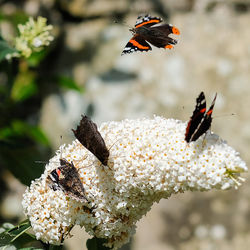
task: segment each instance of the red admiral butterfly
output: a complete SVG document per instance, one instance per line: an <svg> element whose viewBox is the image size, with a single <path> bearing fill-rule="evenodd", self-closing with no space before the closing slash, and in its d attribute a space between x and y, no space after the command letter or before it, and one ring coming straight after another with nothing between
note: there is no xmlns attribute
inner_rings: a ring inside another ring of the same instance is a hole
<svg viewBox="0 0 250 250"><path fill-rule="evenodd" d="M60 167L57 168L50 172L50 173L47 178L47 181L50 188L54 190L54 191L59 189L63 191L66 195L78 201L85 202L89 202L85 194L85 190L80 179L79 173L78 172L73 163L73 162L69 163L66 159L61 158L60 161Z"/></svg>
<svg viewBox="0 0 250 250"><path fill-rule="evenodd" d="M147 15L143 17L139 17L135 25L135 28L129 29L134 35L129 41L123 50L122 55L125 54L134 52L139 51L147 51L152 50L151 46L147 42L159 48L172 49L173 45L177 44L177 40L174 39L168 36L171 34L179 35L180 31L175 27L169 24L159 24L163 20L158 17L154 17Z"/></svg>
<svg viewBox="0 0 250 250"><path fill-rule="evenodd" d="M103 165L107 166L109 155L109 150L108 150L102 137L97 128L97 125L86 116L82 116L82 118L79 125L78 125L76 130L72 130L75 136L84 147L85 147L91 152L101 161Z"/></svg>
<svg viewBox="0 0 250 250"><path fill-rule="evenodd" d="M196 141L196 140L210 128L212 120L212 114L216 99L217 95L218 94L216 94L210 107L208 111L206 111L206 103L205 96L203 92L202 91L196 100L196 106L194 111L192 117L191 117L186 129L185 138L186 142Z"/></svg>

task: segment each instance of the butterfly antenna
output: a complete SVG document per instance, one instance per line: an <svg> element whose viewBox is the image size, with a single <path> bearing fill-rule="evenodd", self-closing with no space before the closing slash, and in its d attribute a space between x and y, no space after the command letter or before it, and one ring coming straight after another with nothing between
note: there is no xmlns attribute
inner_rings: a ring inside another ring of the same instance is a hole
<svg viewBox="0 0 250 250"><path fill-rule="evenodd" d="M132 27L125 22L126 21L114 20L114 23L118 24L122 24L124 26L128 27L129 29Z"/></svg>
<svg viewBox="0 0 250 250"><path fill-rule="evenodd" d="M116 143L122 139L122 138L115 140L112 144L108 149L109 152L110 150Z"/></svg>
<svg viewBox="0 0 250 250"><path fill-rule="evenodd" d="M233 116L238 115L236 113L232 113L230 114L225 114L214 116L214 118L220 118L228 116Z"/></svg>
<svg viewBox="0 0 250 250"><path fill-rule="evenodd" d="M62 159L62 150L60 146L59 150L60 148L60 159ZM61 134L60 136L61 144L62 142L63 136Z"/></svg>

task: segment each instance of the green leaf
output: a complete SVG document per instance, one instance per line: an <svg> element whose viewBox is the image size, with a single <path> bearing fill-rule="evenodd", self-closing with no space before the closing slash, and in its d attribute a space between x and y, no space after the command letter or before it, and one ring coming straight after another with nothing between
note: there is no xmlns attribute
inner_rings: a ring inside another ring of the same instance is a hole
<svg viewBox="0 0 250 250"><path fill-rule="evenodd" d="M5 146L1 145L0 159L3 165L21 182L25 185L30 185L31 181L39 177L44 171L44 164L39 164L35 161L40 161L48 159L49 151L36 145L30 146L24 144L23 147L21 146L14 148L14 147L10 149Z"/></svg>
<svg viewBox="0 0 250 250"><path fill-rule="evenodd" d="M17 101L22 101L32 96L36 93L38 89L35 80L35 75L33 72L29 71L21 71L17 76L14 82L11 92L11 96L14 101L19 102Z"/></svg>
<svg viewBox="0 0 250 250"><path fill-rule="evenodd" d="M26 136L33 140L34 141L47 147L51 144L50 143L48 139L42 130L37 126L31 126L31 125L20 120L13 120L11 126L5 127L0 129L0 140L7 140L12 137L15 137Z"/></svg>
<svg viewBox="0 0 250 250"><path fill-rule="evenodd" d="M43 144L45 146L49 146L50 144L50 143L47 137L44 133L40 128L36 126L32 126L32 128L30 125L30 129L31 130L27 131L31 138L38 143Z"/></svg>
<svg viewBox="0 0 250 250"><path fill-rule="evenodd" d="M30 57L26 59L28 63L28 64L30 67L34 67L38 66L41 61L47 56L48 52L48 51L49 50L45 49L39 52L33 52Z"/></svg>
<svg viewBox="0 0 250 250"><path fill-rule="evenodd" d="M45 250L42 248L28 247L26 248L21 248L18 250Z"/></svg>
<svg viewBox="0 0 250 250"><path fill-rule="evenodd" d="M59 250L63 249L63 245L55 246L57 245L50 245L49 248L49 250Z"/></svg>
<svg viewBox="0 0 250 250"><path fill-rule="evenodd" d="M15 52L17 52L17 50L10 46L7 42L2 39L2 38L1 36L0 43L0 61L2 61L6 59L7 58L5 58L7 54L11 54Z"/></svg>
<svg viewBox="0 0 250 250"><path fill-rule="evenodd" d="M47 138L40 128L36 126L32 126L26 123L19 120L14 120L9 127L6 127L0 130L0 162L17 178L25 185L29 185L32 180L39 177L42 173L44 169L45 164L41 165L36 163L36 161L42 161L48 159L50 155L50 151L49 142Z"/></svg>
<svg viewBox="0 0 250 250"><path fill-rule="evenodd" d="M37 164L36 161L40 161L48 158L48 150L46 151L43 147L42 149L36 145L30 145L18 142L16 142L16 147L7 144L1 143L0 161L17 179L25 185L30 185L31 181L39 177L44 171L44 164Z"/></svg>
<svg viewBox="0 0 250 250"><path fill-rule="evenodd" d="M27 22L29 17L25 12L20 9L19 11L17 8L15 12L14 10L14 12L10 14L6 14L5 12L1 12L3 19L8 21L12 23L14 27L16 27L17 30L17 25L19 24L23 24ZM1 8L0 10L1 11Z"/></svg>
<svg viewBox="0 0 250 250"><path fill-rule="evenodd" d="M16 120L12 122L12 127L14 131L14 133L21 135L27 135L28 137L32 139L36 142L44 145L45 146L49 146L50 144L48 139L46 136L40 128L36 126L32 126L26 123L19 120ZM1 132L0 134L1 136Z"/></svg>
<svg viewBox="0 0 250 250"><path fill-rule="evenodd" d="M77 90L75 91L82 92L83 90L83 89L79 87L75 81L71 78L64 76L58 76L56 79L58 84L63 87L67 88L68 89Z"/></svg>
<svg viewBox="0 0 250 250"><path fill-rule="evenodd" d="M35 238L31 235L25 232L31 228L30 222L28 220L24 220L26 221L22 222L18 225L10 229L5 230L5 231L0 234L0 247L1 247L12 244L13 245L14 245L20 249L24 243L25 244L26 244L35 240Z"/></svg>
<svg viewBox="0 0 250 250"><path fill-rule="evenodd" d="M51 153L49 147L45 147L40 144L35 143L34 141L30 140L26 137L19 137L15 136L17 137L0 140L0 161L3 166L7 169L21 182L25 185L30 185L31 181L39 177L43 173L45 164L38 164L37 161L46 161L49 157Z"/></svg>
<svg viewBox="0 0 250 250"><path fill-rule="evenodd" d="M12 135L12 129L9 127L3 127L5 128L1 128L0 131L0 142L2 138L2 140L3 140L8 137Z"/></svg>
<svg viewBox="0 0 250 250"><path fill-rule="evenodd" d="M88 239L86 243L87 249L90 250L109 250L111 249L102 245L105 243L106 243L106 239L102 239L94 237L95 238Z"/></svg>

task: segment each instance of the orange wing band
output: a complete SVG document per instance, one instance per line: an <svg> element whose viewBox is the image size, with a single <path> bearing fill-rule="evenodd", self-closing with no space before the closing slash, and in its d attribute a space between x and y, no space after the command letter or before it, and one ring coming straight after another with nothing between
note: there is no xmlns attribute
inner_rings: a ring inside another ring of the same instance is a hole
<svg viewBox="0 0 250 250"><path fill-rule="evenodd" d="M206 108L204 108L199 111L202 113L204 113L206 110Z"/></svg>
<svg viewBox="0 0 250 250"><path fill-rule="evenodd" d="M214 110L209 110L206 115L211 115L213 111Z"/></svg>
<svg viewBox="0 0 250 250"><path fill-rule="evenodd" d="M130 40L129 42L133 44L135 46L140 49L149 49L149 47L148 46L144 46L140 44L136 41L134 40Z"/></svg>

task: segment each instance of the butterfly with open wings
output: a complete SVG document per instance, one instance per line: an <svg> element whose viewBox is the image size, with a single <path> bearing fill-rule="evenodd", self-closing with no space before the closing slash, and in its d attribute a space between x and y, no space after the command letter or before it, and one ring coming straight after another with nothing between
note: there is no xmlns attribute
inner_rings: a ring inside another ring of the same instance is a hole
<svg viewBox="0 0 250 250"><path fill-rule="evenodd" d="M122 55L138 51L148 51L152 49L149 43L159 48L172 49L173 45L177 44L177 40L176 40L168 36L171 34L179 35L180 33L179 29L169 24L160 24L162 21L162 19L158 17L154 17L147 15L143 17L138 17L137 21L134 28L129 30L133 33L133 37L129 41L123 50Z"/></svg>

